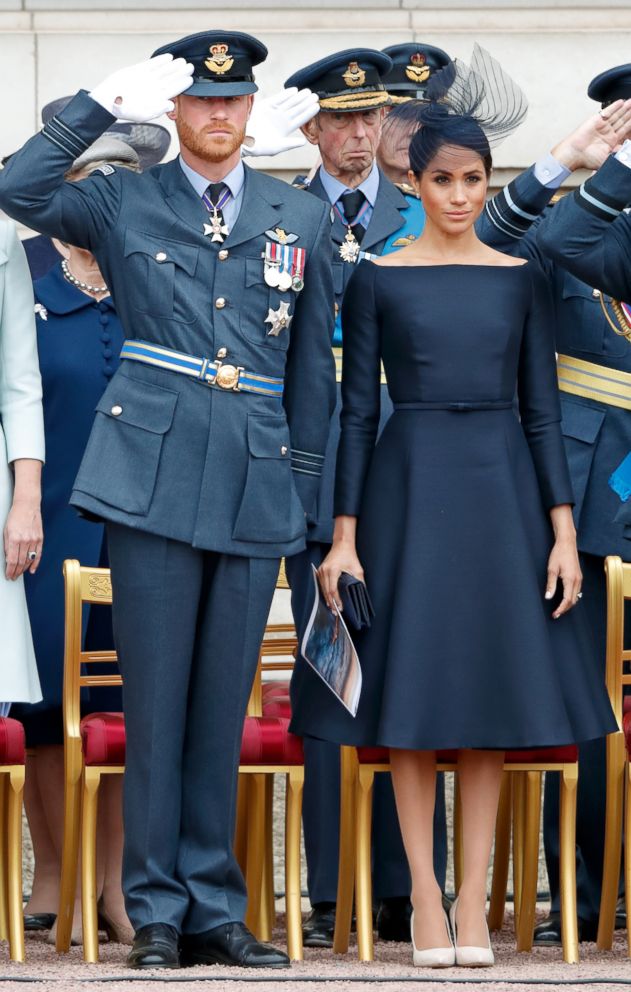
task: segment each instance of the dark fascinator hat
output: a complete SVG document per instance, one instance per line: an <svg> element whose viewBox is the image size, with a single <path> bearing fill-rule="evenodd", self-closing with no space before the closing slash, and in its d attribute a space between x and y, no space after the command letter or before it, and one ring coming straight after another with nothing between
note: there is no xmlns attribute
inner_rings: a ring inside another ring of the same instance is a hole
<svg viewBox="0 0 631 992"><path fill-rule="evenodd" d="M529 106L524 93L488 52L476 44L469 65L457 59L431 77L424 101L413 101L393 108L386 123L389 127L397 121L410 123L414 132L410 143L410 166L416 174L423 172L439 150L446 144L468 148L485 158L490 155L490 150L515 131L525 118Z"/></svg>

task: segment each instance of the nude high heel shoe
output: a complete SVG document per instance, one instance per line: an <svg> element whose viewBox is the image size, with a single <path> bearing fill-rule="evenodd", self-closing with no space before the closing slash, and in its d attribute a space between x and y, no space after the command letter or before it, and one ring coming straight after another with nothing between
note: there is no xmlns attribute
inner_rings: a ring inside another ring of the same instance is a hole
<svg viewBox="0 0 631 992"><path fill-rule="evenodd" d="M453 966L456 962L456 956L449 926L449 922L446 914L444 914L444 919L446 931L450 941L450 947L438 947L419 950L416 948L414 940L414 912L412 912L410 924L411 926L411 935L413 951L413 963L415 967L438 968L444 968Z"/></svg>
<svg viewBox="0 0 631 992"><path fill-rule="evenodd" d="M487 925L487 947L467 946L459 946L458 939L456 921L457 904L458 900L456 899L450 909L449 917L454 941L456 965L464 967L489 967L494 965L494 955L491 944Z"/></svg>

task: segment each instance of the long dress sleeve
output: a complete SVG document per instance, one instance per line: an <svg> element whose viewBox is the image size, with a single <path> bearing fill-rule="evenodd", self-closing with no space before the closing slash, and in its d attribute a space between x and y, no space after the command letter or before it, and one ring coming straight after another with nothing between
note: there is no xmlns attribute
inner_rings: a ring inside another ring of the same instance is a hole
<svg viewBox="0 0 631 992"><path fill-rule="evenodd" d="M532 301L525 323L519 363L518 378L519 407L522 425L532 456L543 501L547 509L562 504L573 504L574 498L561 432L561 411L558 390L554 342L554 310L547 282L535 263L531 262Z"/></svg>
<svg viewBox="0 0 631 992"><path fill-rule="evenodd" d="M344 350L343 354L341 435L337 457L334 509L334 515L358 516L365 481L377 436L380 412L381 342L375 294L376 264L363 260L354 272L346 289L342 310L342 319Z"/></svg>

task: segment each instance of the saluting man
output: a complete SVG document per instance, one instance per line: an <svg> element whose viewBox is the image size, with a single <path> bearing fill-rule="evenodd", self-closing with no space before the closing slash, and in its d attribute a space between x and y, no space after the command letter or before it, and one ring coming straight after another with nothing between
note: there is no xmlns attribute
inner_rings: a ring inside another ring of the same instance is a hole
<svg viewBox="0 0 631 992"><path fill-rule="evenodd" d="M13 157L0 177L0 204L6 212L43 232L94 252L127 334L121 366L99 404L93 429L71 500L84 514L106 519L113 581L115 637L123 676L127 740L124 884L127 911L137 933L128 963L133 967L166 967L202 963L279 967L289 965L286 955L256 940L244 926L246 890L232 851L237 770L243 719L281 557L305 547L305 513L312 513L334 399L334 367L330 349L333 310L328 209L278 181L242 166L240 150L256 87L252 68L266 58L266 47L247 34L211 30L165 45L148 61L114 73L89 93L82 91ZM142 122L166 111L176 124L181 146L180 158L139 175L106 166L79 185L63 182L68 164L118 117Z"/></svg>
<svg viewBox="0 0 631 992"><path fill-rule="evenodd" d="M302 187L326 205L332 221L330 231L336 317L334 343L338 383L341 378L342 332L339 314L344 291L357 262L401 247L420 234L425 218L420 200L401 191L380 171L375 160L389 96L382 77L392 69L392 61L384 52L368 49L352 49L333 54L294 73L284 85L310 88L319 98L319 114L301 128L310 143L319 147L322 163L311 182L301 182ZM305 739L304 833L312 911L302 930L306 946L332 946L338 869L339 811L339 747L312 739ZM380 904L376 925L381 939L409 941L410 881L389 776L379 775L375 784L374 817L374 869L375 895ZM333 527L333 488L339 429L339 389L338 408L331 428L316 511L309 521L307 550L287 560L287 574L292 590L292 607L298 631L303 633L313 601L312 562L317 568L331 543ZM435 842L437 876L445 882L446 842L444 803L441 791ZM393 410L383 378L381 394L381 425ZM292 683L294 690L305 674L304 661L298 658Z"/></svg>

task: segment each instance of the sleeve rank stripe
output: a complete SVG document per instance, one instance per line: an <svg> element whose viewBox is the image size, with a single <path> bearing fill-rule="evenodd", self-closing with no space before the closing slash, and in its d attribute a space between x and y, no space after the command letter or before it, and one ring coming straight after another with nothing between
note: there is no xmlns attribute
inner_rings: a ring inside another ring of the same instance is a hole
<svg viewBox="0 0 631 992"><path fill-rule="evenodd" d="M510 224L499 211L494 201L488 201L485 207L486 214L490 222L499 230L503 233L518 240L523 234L523 228Z"/></svg>
<svg viewBox="0 0 631 992"><path fill-rule="evenodd" d="M291 448L292 455L299 455L317 461L324 462L324 454L307 452L299 449Z"/></svg>
<svg viewBox="0 0 631 992"><path fill-rule="evenodd" d="M72 141L64 134L52 126L50 121L44 128L42 132L47 138L64 150L67 154L71 154L75 158L82 154L85 150L84 146Z"/></svg>
<svg viewBox="0 0 631 992"><path fill-rule="evenodd" d="M91 142L86 141L83 137L70 128L65 122L55 115L49 122L49 125L54 124L61 132L65 131L69 138L73 139L79 146L83 146L84 150L90 147Z"/></svg>
<svg viewBox="0 0 631 992"><path fill-rule="evenodd" d="M585 188L585 183L576 192L577 201L580 206L587 211L602 219L608 220L612 220L618 217L622 211L609 206L601 200L592 195Z"/></svg>
<svg viewBox="0 0 631 992"><path fill-rule="evenodd" d="M502 192L511 211L517 214L530 222L537 220L537 215L526 212L525 210L521 208L513 197L515 191L513 183L510 183Z"/></svg>
<svg viewBox="0 0 631 992"><path fill-rule="evenodd" d="M321 472L313 471L296 467L296 466L292 465L291 467L292 471L297 472L295 473L305 474L319 478L321 476Z"/></svg>
<svg viewBox="0 0 631 992"><path fill-rule="evenodd" d="M42 133L44 137L63 151L64 153L73 155L75 157L73 152L68 149L67 145L61 142L45 129L43 129Z"/></svg>

